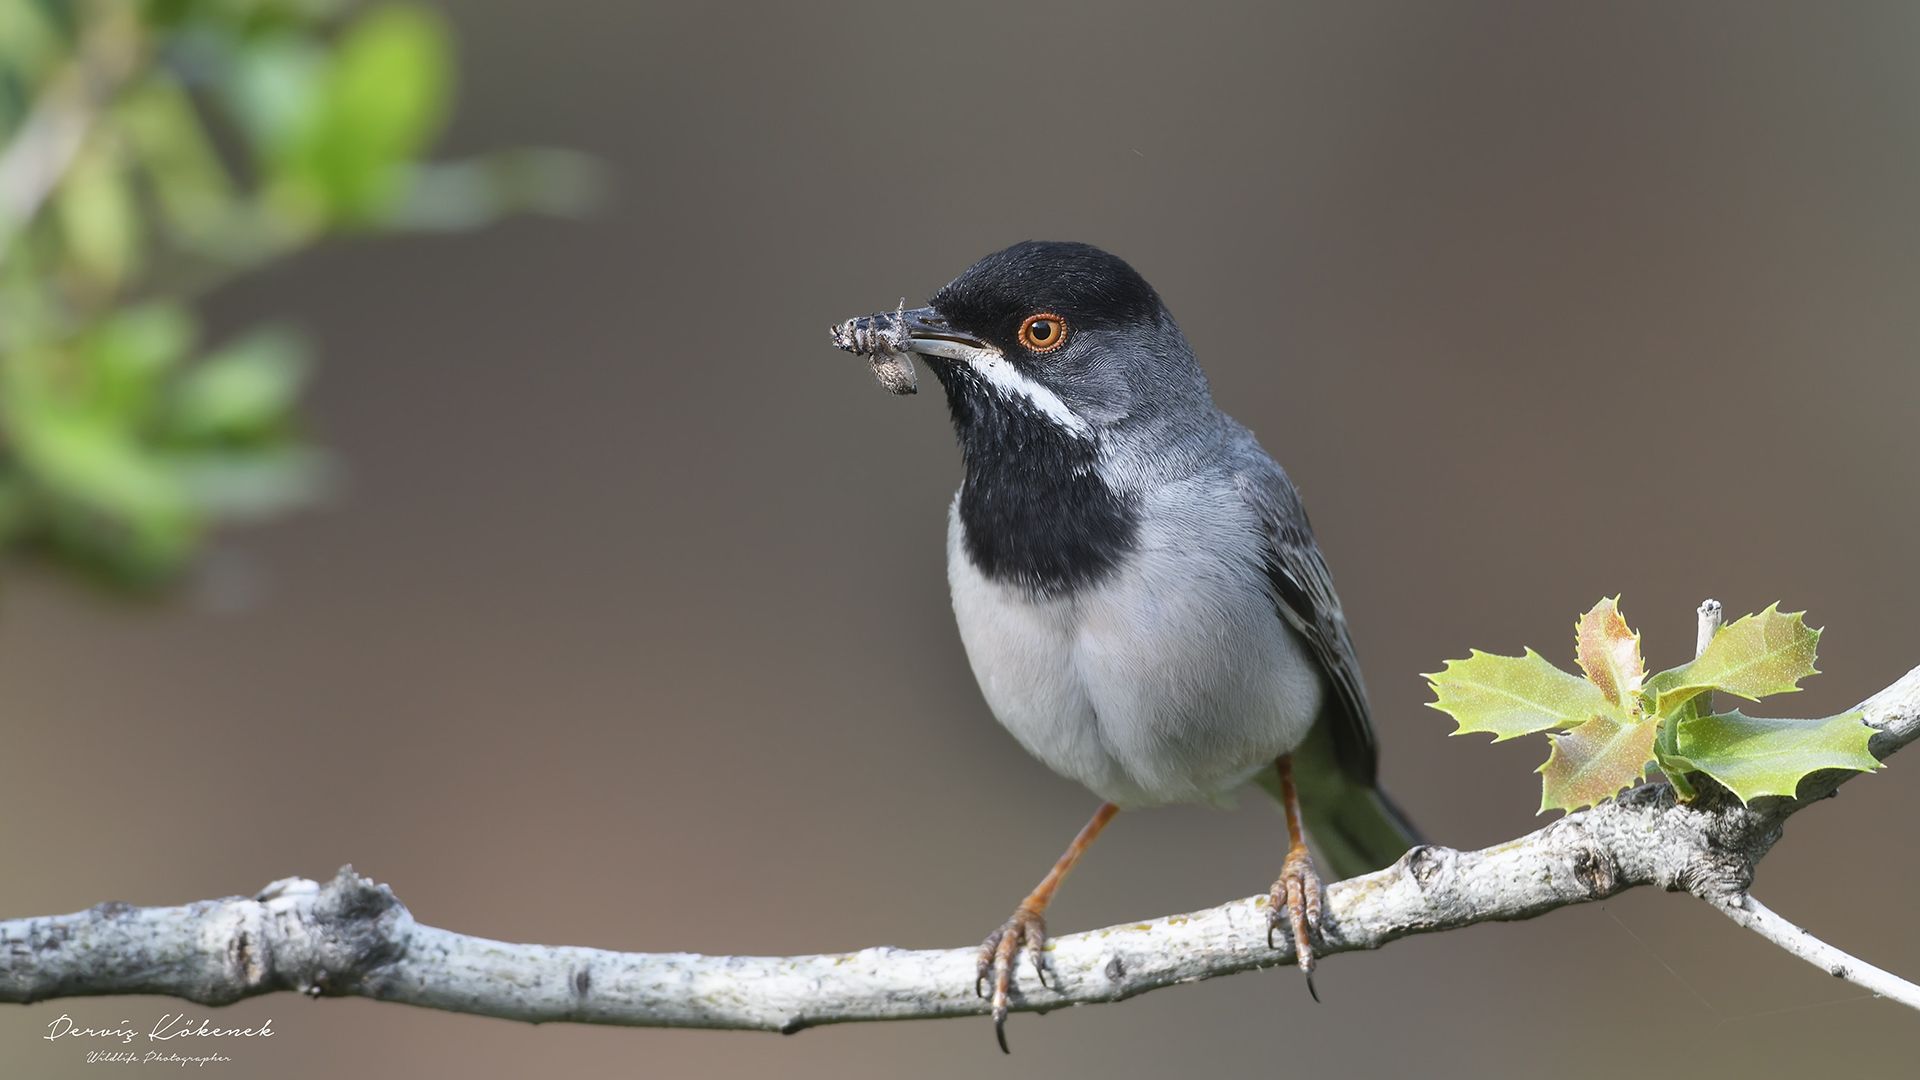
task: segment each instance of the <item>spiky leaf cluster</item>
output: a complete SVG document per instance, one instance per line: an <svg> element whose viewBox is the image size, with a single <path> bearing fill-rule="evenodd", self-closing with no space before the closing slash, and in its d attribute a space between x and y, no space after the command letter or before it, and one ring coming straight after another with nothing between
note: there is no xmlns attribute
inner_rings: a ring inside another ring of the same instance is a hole
<svg viewBox="0 0 1920 1080"><path fill-rule="evenodd" d="M1585 678L1560 670L1529 648L1518 658L1473 651L1467 659L1448 661L1444 671L1426 676L1437 698L1430 704L1458 721L1456 733L1489 732L1498 741L1535 732L1549 732L1552 752L1539 770L1543 779L1541 809L1575 810L1614 796L1643 779L1649 766L1658 766L1685 799L1695 794L1687 774L1704 772L1745 801L1763 795L1793 795L1801 778L1823 768L1870 770L1880 767L1867 748L1872 733L1856 711L1818 720L1758 719L1736 711L1714 715L1703 710L1715 689L1750 699L1797 690L1799 680L1811 675L1820 630L1804 626L1803 613L1780 613L1776 604L1723 627L1692 662L1646 676L1638 635L1627 626L1615 598L1600 601L1576 623L1576 660Z"/></svg>

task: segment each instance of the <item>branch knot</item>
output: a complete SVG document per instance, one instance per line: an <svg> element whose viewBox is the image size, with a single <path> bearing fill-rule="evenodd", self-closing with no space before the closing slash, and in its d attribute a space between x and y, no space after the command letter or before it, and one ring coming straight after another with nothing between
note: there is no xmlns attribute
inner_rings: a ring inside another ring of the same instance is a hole
<svg viewBox="0 0 1920 1080"><path fill-rule="evenodd" d="M379 998L383 973L404 958L414 925L413 917L388 886L359 876L350 864L342 867L334 879L323 886L306 879L285 879L270 886L258 896L273 919L279 947L274 950L271 962L281 984L311 996L363 993Z"/></svg>

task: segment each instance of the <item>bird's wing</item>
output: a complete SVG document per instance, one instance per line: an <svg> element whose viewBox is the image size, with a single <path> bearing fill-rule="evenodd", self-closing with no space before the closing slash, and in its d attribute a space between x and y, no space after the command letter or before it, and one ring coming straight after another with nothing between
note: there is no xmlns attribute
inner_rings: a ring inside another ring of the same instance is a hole
<svg viewBox="0 0 1920 1080"><path fill-rule="evenodd" d="M1300 634L1321 667L1331 692L1306 740L1293 751L1302 817L1319 853L1337 878L1349 878L1388 866L1411 846L1426 842L1417 828L1377 784L1377 748L1367 696L1339 601L1296 491L1281 469L1261 452L1249 453L1246 467L1235 474L1243 499L1258 511L1266 528L1265 569L1272 585L1278 614ZM1255 778L1279 800L1277 778L1270 769Z"/></svg>
<svg viewBox="0 0 1920 1080"><path fill-rule="evenodd" d="M1377 769L1377 746L1366 692L1344 616L1328 570L1313 537L1303 506L1285 473L1268 459L1235 474L1242 497L1259 512L1266 527L1265 569L1273 587L1279 615L1301 635L1323 671L1332 694L1319 719L1331 743L1334 758L1347 778L1361 787L1374 788Z"/></svg>

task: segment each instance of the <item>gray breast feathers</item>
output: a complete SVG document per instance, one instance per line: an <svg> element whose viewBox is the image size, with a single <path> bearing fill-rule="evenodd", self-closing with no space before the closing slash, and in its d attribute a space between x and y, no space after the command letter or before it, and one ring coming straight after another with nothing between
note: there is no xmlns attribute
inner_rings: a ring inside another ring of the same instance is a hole
<svg viewBox="0 0 1920 1080"><path fill-rule="evenodd" d="M1213 472L1161 485L1142 495L1139 542L1107 579L1066 596L1044 597L989 578L971 561L957 502L949 524L949 577L961 636L980 687L995 716L1035 757L1109 801L1128 806L1217 799L1300 743L1319 712L1324 692L1319 661L1306 638L1278 614L1268 574L1270 529L1230 474Z"/></svg>

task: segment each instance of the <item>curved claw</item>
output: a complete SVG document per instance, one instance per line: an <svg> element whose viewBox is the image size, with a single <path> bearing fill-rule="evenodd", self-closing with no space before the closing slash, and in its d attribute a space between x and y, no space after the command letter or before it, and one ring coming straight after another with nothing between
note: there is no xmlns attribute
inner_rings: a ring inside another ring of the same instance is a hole
<svg viewBox="0 0 1920 1080"><path fill-rule="evenodd" d="M1284 925L1290 930L1296 951L1296 960L1305 977L1310 994L1315 1002L1320 1001L1312 978L1316 963L1313 941L1319 932L1322 901L1322 886L1307 850L1302 846L1290 850L1280 876L1273 885L1270 895L1268 945L1273 948L1273 933Z"/></svg>
<svg viewBox="0 0 1920 1080"><path fill-rule="evenodd" d="M1013 970L1020 947L1024 944L1043 986L1047 985L1043 949L1046 937L1044 917L1022 906L1004 925L985 938L977 964L976 995L985 996L982 991L990 975L992 980L991 1011L995 1026L996 1038L1003 1052L1010 1053L1006 1040L1004 1026L1008 1011Z"/></svg>

